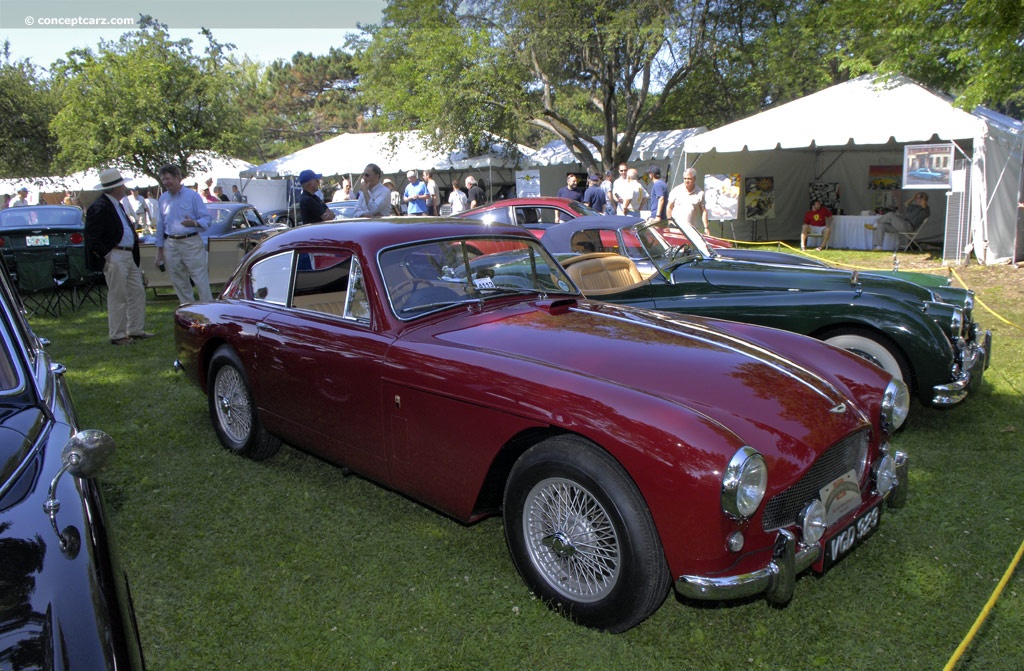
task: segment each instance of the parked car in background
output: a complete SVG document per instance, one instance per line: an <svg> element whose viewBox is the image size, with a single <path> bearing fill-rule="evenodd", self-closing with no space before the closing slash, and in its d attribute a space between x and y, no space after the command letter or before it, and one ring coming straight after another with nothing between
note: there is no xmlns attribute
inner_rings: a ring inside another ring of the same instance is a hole
<svg viewBox="0 0 1024 671"><path fill-rule="evenodd" d="M283 224L267 224L254 206L245 203L221 202L219 203L206 203L206 207L211 217L211 222L208 228L199 234L205 239L214 238L223 238L246 239L255 243L288 227ZM143 243L155 243L155 236L145 236L139 239Z"/></svg>
<svg viewBox="0 0 1024 671"><path fill-rule="evenodd" d="M571 221L548 228L541 238L548 250L558 255L574 253L599 252L609 252L624 255L633 260L642 274L651 275L657 267L650 260L637 234L637 226L643 222L635 218L615 215L581 216ZM689 236L701 239L712 255L759 262L820 267L828 267L821 260L808 256L765 250L736 248L715 246L708 240L718 240L701 234L687 224L683 225L665 223L656 225L666 240L681 248L689 244ZM684 226L688 230L685 236L682 230Z"/></svg>
<svg viewBox="0 0 1024 671"><path fill-rule="evenodd" d="M33 205L26 207L15 207L0 210L0 251L16 285L26 291L40 291L54 287L55 282L64 282L72 278L81 279L86 274L85 263L85 223L81 208L62 205Z"/></svg>
<svg viewBox="0 0 1024 671"><path fill-rule="evenodd" d="M347 219L356 217L355 212L358 201L356 200L345 200L347 201L342 201L327 203L328 208L334 213L336 219Z"/></svg>
<svg viewBox="0 0 1024 671"><path fill-rule="evenodd" d="M293 227L299 223L298 205L289 208L265 210L260 213L262 219L269 225L282 225L288 227Z"/></svg>
<svg viewBox="0 0 1024 671"><path fill-rule="evenodd" d="M211 225L201 235L207 243L209 280L212 285L223 284L234 271L243 257L262 240L288 229L284 224L267 225L253 206L245 203L223 202L205 204L211 216ZM172 287L169 274L156 268L154 262L156 255L155 236L145 236L140 239L141 267L146 276L146 287L154 290Z"/></svg>
<svg viewBox="0 0 1024 671"><path fill-rule="evenodd" d="M960 402L981 384L991 349L991 332L981 330L973 318L973 293L952 287L927 287L892 276L828 268L757 262L725 257L707 248L700 236L676 227L673 238L686 237L688 244L673 244L663 234L661 229L642 222L631 230L653 272L644 275L629 258L611 254L585 254L561 260L563 265L588 297L661 311L725 318L803 333L865 357L907 383L924 405L949 406ZM602 269L614 265L607 257L623 259L611 273Z"/></svg>
<svg viewBox="0 0 1024 671"><path fill-rule="evenodd" d="M101 494L94 476L111 457L115 446L109 435L97 430L81 430L61 364L53 362L23 316L19 299L4 268L0 269L0 500L0 669L140 669L144 667L127 581L112 546Z"/></svg>
<svg viewBox="0 0 1024 671"><path fill-rule="evenodd" d="M545 602L580 624L615 632L635 626L659 607L672 585L685 597L714 600L747 598L760 593L777 604L790 600L797 575L810 568L823 573L875 530L886 505L901 506L907 493L906 458L888 442L905 418L909 400L904 383L859 357L797 334L732 322L657 313L587 300L534 236L520 228L441 219L333 222L293 229L266 240L244 260L217 301L182 306L175 314L176 366L208 396L210 418L225 449L256 460L272 457L283 441L378 482L466 523L500 512L513 561L526 584ZM470 249L492 240L506 251L475 256Z"/></svg>
<svg viewBox="0 0 1024 671"><path fill-rule="evenodd" d="M543 236L548 229L558 224L581 218L590 218L604 215L581 203L566 198L550 197L518 198L498 201L453 215L458 218L469 218L476 219L488 224L497 223L518 225L532 231L539 237ZM716 248L730 248L734 245L726 240L712 236L703 236L710 246ZM637 220L633 218L631 222L635 224Z"/></svg>

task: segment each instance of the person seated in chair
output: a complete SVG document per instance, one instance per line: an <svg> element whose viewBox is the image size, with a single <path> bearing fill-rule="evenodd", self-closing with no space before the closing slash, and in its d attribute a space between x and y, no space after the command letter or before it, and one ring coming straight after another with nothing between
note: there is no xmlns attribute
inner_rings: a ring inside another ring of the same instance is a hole
<svg viewBox="0 0 1024 671"><path fill-rule="evenodd" d="M831 223L832 213L828 208L824 207L820 199L815 199L812 204L811 210L805 214L801 233L800 244L801 250L805 252L807 238L810 234L821 235L822 239L821 244L816 248L818 251L827 246L831 231Z"/></svg>
<svg viewBox="0 0 1024 671"><path fill-rule="evenodd" d="M865 228L873 231L873 251L881 251L885 233L910 233L918 229L930 215L930 209L928 203L928 194L924 192L917 192L904 206L901 210L884 214L874 224L865 224Z"/></svg>

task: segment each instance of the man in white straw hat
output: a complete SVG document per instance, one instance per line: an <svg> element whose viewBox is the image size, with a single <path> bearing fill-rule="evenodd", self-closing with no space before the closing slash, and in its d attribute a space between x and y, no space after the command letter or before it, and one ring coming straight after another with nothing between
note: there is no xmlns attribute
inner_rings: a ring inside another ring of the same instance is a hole
<svg viewBox="0 0 1024 671"><path fill-rule="evenodd" d="M125 181L117 169L106 169L100 172L100 183L96 188L103 192L88 208L85 220L85 239L87 266L94 271L103 270L107 286L108 329L110 342L115 345L126 345L155 335L144 330L146 300L140 264L139 242L132 223L120 202L127 192Z"/></svg>

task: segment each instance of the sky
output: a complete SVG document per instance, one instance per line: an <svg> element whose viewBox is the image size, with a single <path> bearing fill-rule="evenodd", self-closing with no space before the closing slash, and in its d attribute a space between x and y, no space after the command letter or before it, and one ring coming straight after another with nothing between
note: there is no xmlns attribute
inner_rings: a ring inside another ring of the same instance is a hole
<svg viewBox="0 0 1024 671"><path fill-rule="evenodd" d="M199 32L202 27L209 28L218 42L236 44L235 57L247 56L264 63L280 59L288 60L298 51L320 55L343 45L347 35L357 29L357 25L379 22L385 0L304 0L292 3L287 0L177 0L173 2L149 0L0 0L0 43L9 42L11 60L29 59L38 66L46 68L75 47L95 48L101 40L114 41L134 26L140 14L150 14L169 27L172 39L192 38L199 52L206 41ZM96 27L113 24L109 29Z"/></svg>

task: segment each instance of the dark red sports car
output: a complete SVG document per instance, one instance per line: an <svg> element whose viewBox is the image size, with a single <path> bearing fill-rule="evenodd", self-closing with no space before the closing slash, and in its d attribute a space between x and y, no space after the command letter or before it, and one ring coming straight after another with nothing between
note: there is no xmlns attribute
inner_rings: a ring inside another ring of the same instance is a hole
<svg viewBox="0 0 1024 671"><path fill-rule="evenodd" d="M502 513L512 559L527 585L546 602L580 623L614 632L629 629L657 609L673 584L681 595L698 599L742 598L761 593L780 604L792 596L796 575L809 568L823 572L876 529L884 504L899 505L906 498L906 458L888 443L909 407L905 385L860 358L803 336L739 323L675 316L586 300L533 235L519 228L451 220L331 222L293 229L268 239L246 258L217 301L183 306L176 313L177 366L207 394L212 421L225 448L256 460L271 457L284 441L399 491L462 521ZM501 242L507 251L480 256L470 251L482 241Z"/></svg>

